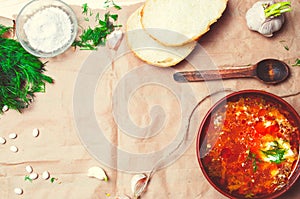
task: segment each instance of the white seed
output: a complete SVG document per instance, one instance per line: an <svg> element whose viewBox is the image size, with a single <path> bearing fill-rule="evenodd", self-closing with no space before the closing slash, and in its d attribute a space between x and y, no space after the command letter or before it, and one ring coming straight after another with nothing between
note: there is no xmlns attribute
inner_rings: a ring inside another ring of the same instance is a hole
<svg viewBox="0 0 300 199"><path fill-rule="evenodd" d="M9 110L9 107L6 105L5 104L2 108L2 112L5 112Z"/></svg>
<svg viewBox="0 0 300 199"><path fill-rule="evenodd" d="M0 137L0 144L5 144L6 143L6 139L4 137Z"/></svg>
<svg viewBox="0 0 300 199"><path fill-rule="evenodd" d="M16 146L12 146L11 145L10 150L15 153L18 152L18 148Z"/></svg>
<svg viewBox="0 0 300 199"><path fill-rule="evenodd" d="M25 167L25 168L28 173L32 173L33 172L33 168L29 165Z"/></svg>
<svg viewBox="0 0 300 199"><path fill-rule="evenodd" d="M35 128L34 128L32 132L32 134L34 137L38 137L39 135L39 129Z"/></svg>
<svg viewBox="0 0 300 199"><path fill-rule="evenodd" d="M49 179L50 177L50 175L48 171L44 171L42 174L42 178L45 180Z"/></svg>
<svg viewBox="0 0 300 199"><path fill-rule="evenodd" d="M17 138L17 134L15 133L10 133L8 137L11 139L13 139Z"/></svg>
<svg viewBox="0 0 300 199"><path fill-rule="evenodd" d="M24 194L23 193L23 189L19 188L15 188L14 190L15 194L20 195Z"/></svg>
<svg viewBox="0 0 300 199"><path fill-rule="evenodd" d="M31 173L29 176L30 179L33 180L37 179L38 178L38 174L36 173Z"/></svg>

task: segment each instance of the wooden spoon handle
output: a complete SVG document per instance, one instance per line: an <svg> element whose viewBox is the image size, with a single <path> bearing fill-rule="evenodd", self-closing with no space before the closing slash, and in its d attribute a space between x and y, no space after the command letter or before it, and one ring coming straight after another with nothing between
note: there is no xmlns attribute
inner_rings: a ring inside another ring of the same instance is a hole
<svg viewBox="0 0 300 199"><path fill-rule="evenodd" d="M173 77L174 77L175 81L182 82L195 82L202 81L215 80L226 79L237 78L252 77L256 76L256 73L255 66L251 66L251 67L242 68L230 69L213 70L193 71L189 71L179 72L175 73Z"/></svg>

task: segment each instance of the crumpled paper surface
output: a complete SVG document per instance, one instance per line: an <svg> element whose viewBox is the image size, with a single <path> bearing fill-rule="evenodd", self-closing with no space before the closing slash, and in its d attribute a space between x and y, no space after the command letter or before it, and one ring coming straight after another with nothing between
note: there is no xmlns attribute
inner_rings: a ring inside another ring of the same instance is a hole
<svg viewBox="0 0 300 199"><path fill-rule="evenodd" d="M213 69L219 67L232 67L253 64L264 58L274 58L286 61L291 66L300 55L300 30L299 17L300 1L292 0L293 12L286 14L286 23L281 31L277 33L271 38L266 38L247 29L244 16L248 8L252 6L255 0L243 1L229 0L228 6L223 15L199 41L198 48L184 61L175 67L164 69L146 65L132 54L128 49L125 37L117 51L102 47L96 52L83 51L70 49L62 55L48 60L46 73L55 79L55 84L46 86L46 93L37 94L34 103L21 114L11 110L0 116L0 136L7 138L7 143L0 146L0 198L8 199L17 198L39 199L43 198L104 199L116 195L132 195L130 181L135 172L148 172L155 164L159 169L153 175L148 188L141 198L170 198L174 199L189 198L197 199L204 198L226 199L208 183L201 171L196 158L196 134L202 118L212 105L226 93L215 95L202 103L191 118L190 131L186 135L186 128L189 114L196 103L208 95L225 88L230 88L234 90L253 89L264 90L281 96L300 91L298 80L300 76L300 67L291 67L291 77L285 82L276 86L266 85L255 79L239 79L204 83L180 84L172 81L172 74L177 71L200 69ZM53 183L40 177L32 182L24 181L24 176L28 175L24 168L30 164L34 171L40 174L46 170L56 179ZM93 166L99 166L104 168L109 178L108 183L87 177L87 169ZM124 26L129 15L142 4L136 3L124 7L119 13L119 22ZM299 180L290 190L280 198L296 199L300 192L295 188L299 186ZM299 97L285 98L300 113ZM72 5L78 16L79 22L85 25L80 6ZM24 191L23 196L17 196L13 191L15 187L21 187ZM41 134L35 139L31 133L34 128L39 128ZM8 139L8 134L13 132L19 135L15 140ZM12 153L9 149L13 144L19 148L18 153ZM289 46L287 51L284 46Z"/></svg>

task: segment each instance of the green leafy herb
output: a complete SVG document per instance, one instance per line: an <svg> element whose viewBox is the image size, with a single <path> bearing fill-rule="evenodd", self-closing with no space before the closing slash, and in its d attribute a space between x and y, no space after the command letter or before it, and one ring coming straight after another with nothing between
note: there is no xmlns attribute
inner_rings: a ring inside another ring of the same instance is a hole
<svg viewBox="0 0 300 199"><path fill-rule="evenodd" d="M298 57L295 62L292 66L300 66L300 59Z"/></svg>
<svg viewBox="0 0 300 199"><path fill-rule="evenodd" d="M266 18L277 17L286 12L290 12L291 10L291 2L279 2L271 5L267 4L264 4L264 10L265 16Z"/></svg>
<svg viewBox="0 0 300 199"><path fill-rule="evenodd" d="M285 49L285 50L289 51L289 48L287 44L286 45L286 41L282 40L280 42L283 46Z"/></svg>
<svg viewBox="0 0 300 199"><path fill-rule="evenodd" d="M264 155L268 158L270 162L273 162L277 164L282 163L280 162L284 161L284 155L286 151L286 150L279 147L279 143L276 141L275 140L272 144L272 149L267 150L265 151L261 150Z"/></svg>
<svg viewBox="0 0 300 199"><path fill-rule="evenodd" d="M104 3L104 7L106 8L113 7L118 10L119 10L122 8L116 4L115 4L113 0L106 0Z"/></svg>
<svg viewBox="0 0 300 199"><path fill-rule="evenodd" d="M13 28L11 27L6 27L0 24L0 36L1 38L4 34L5 33L11 30Z"/></svg>
<svg viewBox="0 0 300 199"><path fill-rule="evenodd" d="M83 30L83 33L79 36L79 40L75 40L71 46L78 47L82 50L96 50L99 45L105 46L104 45L106 44L106 40L107 36L115 30L115 28L121 27L123 26L118 24L114 24L118 19L118 14L111 14L110 11L109 11L104 14L104 19L100 19L100 15L98 12L95 16L95 20L97 24L94 28L88 27L87 29ZM91 10L86 3L82 5L83 12L82 13L87 16L85 17L85 21L89 21L89 17L88 15L92 16L93 14ZM121 7L117 5L112 1L106 1L106 6L111 5L117 9L121 9Z"/></svg>
<svg viewBox="0 0 300 199"><path fill-rule="evenodd" d="M89 10L89 8L87 4L88 3L84 3L82 6L82 11L83 9L82 14L88 15L87 14Z"/></svg>
<svg viewBox="0 0 300 199"><path fill-rule="evenodd" d="M0 37L0 107L7 106L11 109L17 110L21 112L22 109L27 108L34 98L36 92L45 92L45 82L53 83L53 79L50 77L43 74L45 70L44 67L45 64L41 62L38 58L32 55L25 50L18 41L12 39ZM0 25L0 33L4 33L5 31L10 30L6 27ZM0 114L2 111L0 108Z"/></svg>
<svg viewBox="0 0 300 199"><path fill-rule="evenodd" d="M25 182L26 181L32 182L33 181L27 174L24 178Z"/></svg>
<svg viewBox="0 0 300 199"><path fill-rule="evenodd" d="M248 159L252 160L252 163L253 171L256 172L258 168L257 164L256 155L257 154L255 154L250 151L249 150Z"/></svg>
<svg viewBox="0 0 300 199"><path fill-rule="evenodd" d="M270 160L270 162L273 162L278 164L282 162L285 159L283 158L285 151L285 149L274 149L272 150L262 151Z"/></svg>
<svg viewBox="0 0 300 199"><path fill-rule="evenodd" d="M53 183L55 183L53 182L57 179L53 177L51 179L50 177L50 182Z"/></svg>

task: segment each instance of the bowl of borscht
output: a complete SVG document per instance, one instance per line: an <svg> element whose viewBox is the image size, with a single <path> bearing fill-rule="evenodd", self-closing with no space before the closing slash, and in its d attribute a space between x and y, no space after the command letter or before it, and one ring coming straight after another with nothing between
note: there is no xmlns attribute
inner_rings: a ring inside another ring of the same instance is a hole
<svg viewBox="0 0 300 199"><path fill-rule="evenodd" d="M200 126L197 138L197 156L200 167L205 177L214 188L224 195L230 198L275 198L281 195L289 189L297 180L300 174L299 151L300 129L300 117L296 110L288 103L280 97L265 91L255 90L245 90L237 92L231 93L217 102L208 112L205 116Z"/></svg>

